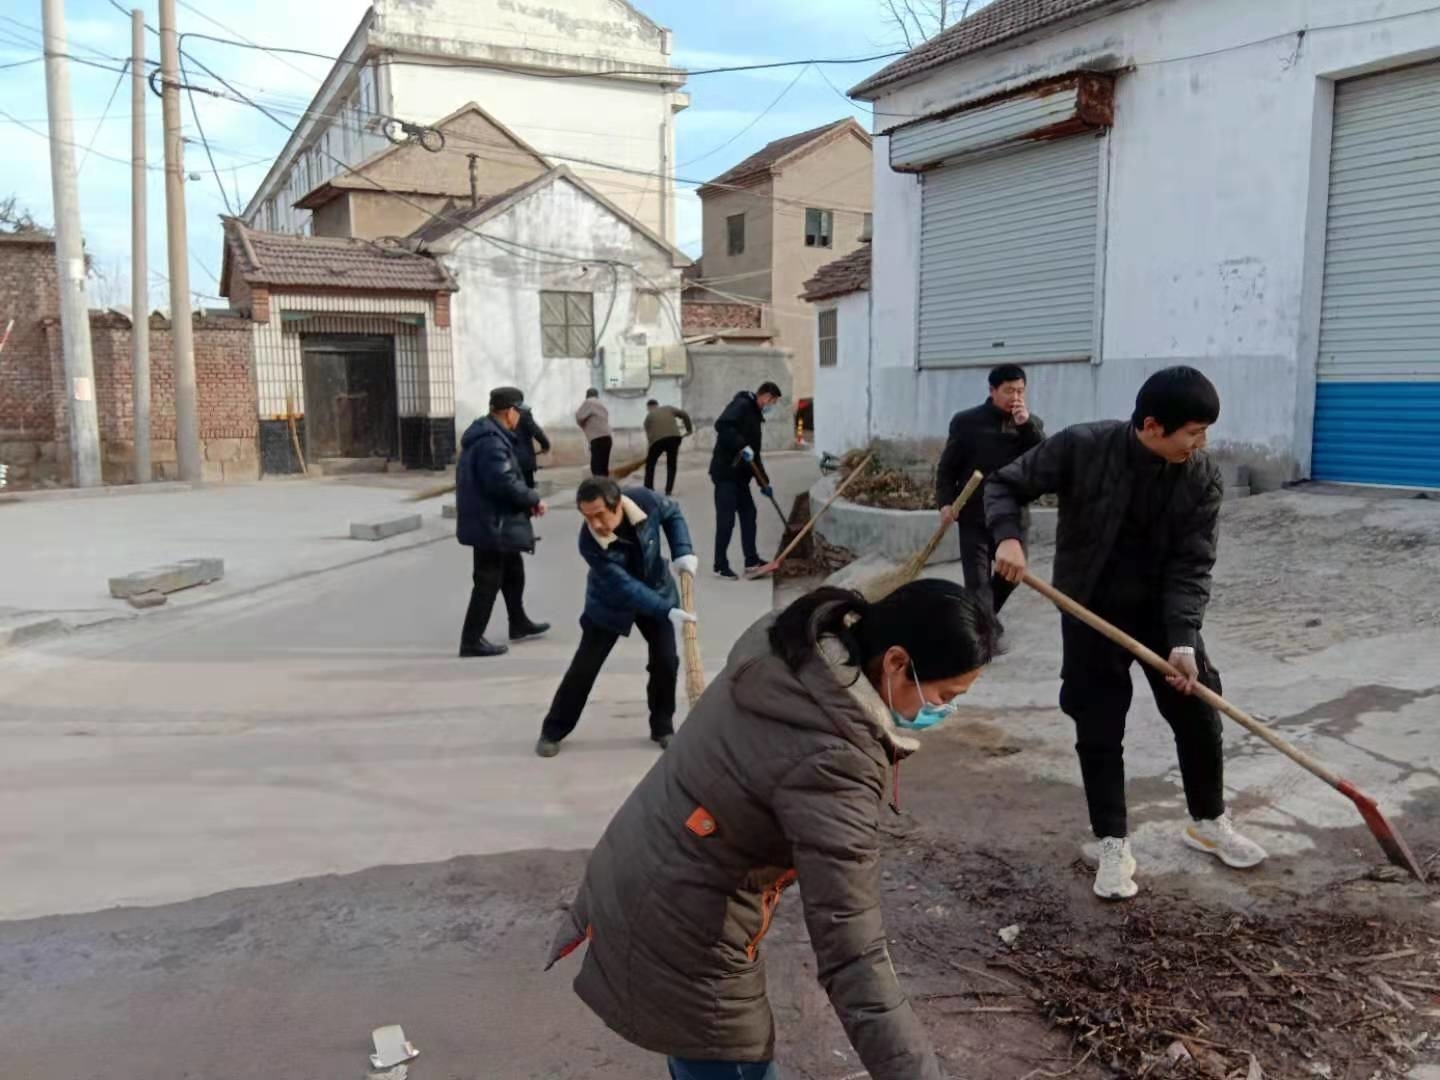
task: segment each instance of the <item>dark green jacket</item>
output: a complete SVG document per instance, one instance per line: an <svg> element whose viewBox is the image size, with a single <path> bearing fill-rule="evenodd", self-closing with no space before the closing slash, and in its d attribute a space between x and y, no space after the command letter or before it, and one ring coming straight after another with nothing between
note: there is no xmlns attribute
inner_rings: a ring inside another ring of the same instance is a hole
<svg viewBox="0 0 1440 1080"><path fill-rule="evenodd" d="M896 731L879 697L863 678L847 687L856 673L817 656L794 673L769 649L766 620L753 626L736 646L725 669L699 700L669 748L618 811L590 858L585 878L556 940L551 963L584 945L586 952L574 989L612 1031L652 1052L688 1059L757 1062L774 1058L774 1024L767 997L762 939L784 888L797 880L820 980L870 1076L878 1080L937 1080L941 1074L930 1043L899 986L888 952L880 905L880 824L893 762L917 745Z"/></svg>

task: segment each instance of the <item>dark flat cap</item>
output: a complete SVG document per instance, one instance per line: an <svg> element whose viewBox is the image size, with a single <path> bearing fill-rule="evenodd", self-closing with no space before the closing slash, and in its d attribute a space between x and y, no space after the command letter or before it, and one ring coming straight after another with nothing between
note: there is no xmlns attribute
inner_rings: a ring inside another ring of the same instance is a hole
<svg viewBox="0 0 1440 1080"><path fill-rule="evenodd" d="M522 406L524 399L523 391L515 387L504 386L491 389L489 406L492 413Z"/></svg>

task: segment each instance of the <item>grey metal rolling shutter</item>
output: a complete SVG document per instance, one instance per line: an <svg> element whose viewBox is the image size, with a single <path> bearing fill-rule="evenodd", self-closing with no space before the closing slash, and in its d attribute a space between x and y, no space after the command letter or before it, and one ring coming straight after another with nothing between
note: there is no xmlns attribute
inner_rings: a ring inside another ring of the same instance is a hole
<svg viewBox="0 0 1440 1080"><path fill-rule="evenodd" d="M921 367L985 366L1006 361L1053 361L1091 358L1095 334L1101 139L1087 135L1032 146L926 172L923 179L917 356Z"/></svg>
<svg viewBox="0 0 1440 1080"><path fill-rule="evenodd" d="M1343 82L1336 87L1319 352L1312 475L1318 479L1401 485L1440 486L1440 64L1429 64Z"/></svg>

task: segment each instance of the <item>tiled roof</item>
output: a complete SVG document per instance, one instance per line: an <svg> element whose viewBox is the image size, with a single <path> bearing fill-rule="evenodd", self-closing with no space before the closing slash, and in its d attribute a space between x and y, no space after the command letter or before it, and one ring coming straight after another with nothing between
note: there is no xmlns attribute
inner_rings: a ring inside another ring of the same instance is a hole
<svg viewBox="0 0 1440 1080"><path fill-rule="evenodd" d="M919 46L862 82L849 92L851 96L864 97L886 86L1053 24L1082 15L1103 13L1108 8L1131 7L1147 0L994 0L988 5Z"/></svg>
<svg viewBox="0 0 1440 1080"><path fill-rule="evenodd" d="M247 283L283 287L318 287L420 292L456 289L452 279L434 258L405 249L357 239L302 236L251 230L232 217L224 221L227 250L226 276L237 272Z"/></svg>
<svg viewBox="0 0 1440 1080"><path fill-rule="evenodd" d="M813 302L869 289L871 273L871 244L862 244L859 248L847 255L824 266L810 279L805 283L802 299Z"/></svg>
<svg viewBox="0 0 1440 1080"><path fill-rule="evenodd" d="M845 125L856 124L852 119L845 119L775 140L723 173L709 181L698 190L703 194L707 188L722 186L737 186L764 175L781 159L810 143Z"/></svg>
<svg viewBox="0 0 1440 1080"><path fill-rule="evenodd" d="M528 181L508 190L483 198L473 206L467 201L451 200L425 224L411 233L407 239L428 244L438 242L456 230L483 216L491 209L523 189L532 185L534 181Z"/></svg>

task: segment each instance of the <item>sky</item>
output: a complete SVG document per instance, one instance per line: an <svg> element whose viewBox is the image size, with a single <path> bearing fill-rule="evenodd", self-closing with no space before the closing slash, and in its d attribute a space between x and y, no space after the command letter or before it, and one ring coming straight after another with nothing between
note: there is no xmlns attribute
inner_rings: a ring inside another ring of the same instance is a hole
<svg viewBox="0 0 1440 1080"><path fill-rule="evenodd" d="M130 19L109 0L66 0L71 75L82 228L96 274L90 291L95 306L128 306L130 297L130 79L117 70L130 52ZM635 0L637 8L675 33L673 63L690 69L797 59L861 57L903 48L900 32L886 21L884 0ZM686 87L693 103L677 118L677 159L686 177L711 178L773 139L852 115L869 128L869 107L848 101L843 92L884 63L878 62L693 76ZM221 214L244 207L289 133L246 104L197 95L198 114L220 175L218 183L201 145L189 104L184 102L187 171L201 177L186 183L192 291L203 305L220 306ZM44 225L53 221L43 64L30 62L41 55L40 0L21 0L0 14L0 129L5 145L0 200L12 195ZM179 0L179 29L337 55L368 5L367 0L249 0L242 5L212 0ZM188 40L184 49L253 97L292 116L306 107L330 66L327 62ZM160 103L152 94L148 114L150 307L167 308ZM691 184L677 186L677 242L691 254L699 254L700 209ZM147 23L158 25L158 0L143 0ZM158 41L148 34L147 55L158 59ZM192 71L196 85L214 82Z"/></svg>

